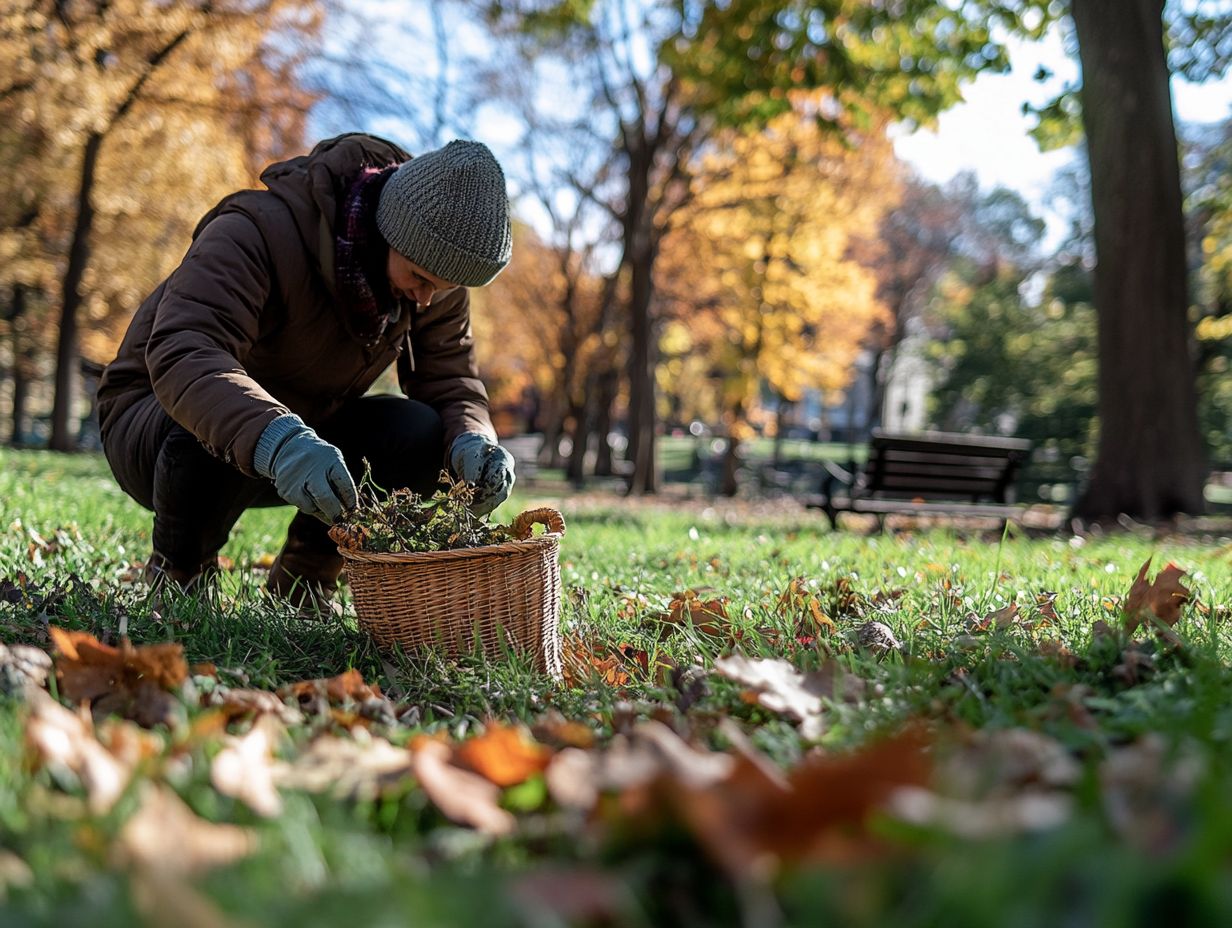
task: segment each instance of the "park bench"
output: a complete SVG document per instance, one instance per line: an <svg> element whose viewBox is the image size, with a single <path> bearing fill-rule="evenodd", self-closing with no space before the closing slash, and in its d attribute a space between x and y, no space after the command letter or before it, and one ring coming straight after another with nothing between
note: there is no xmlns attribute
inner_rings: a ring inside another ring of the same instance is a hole
<svg viewBox="0 0 1232 928"><path fill-rule="evenodd" d="M826 462L819 495L806 499L806 505L823 510L836 530L840 511L875 514L882 527L888 514L933 514L1010 519L1022 511L1015 501L1016 479L1020 468L1030 456L1031 442L1021 439L933 432L894 435L875 430L870 439L867 459L862 469L845 470L832 462Z"/></svg>

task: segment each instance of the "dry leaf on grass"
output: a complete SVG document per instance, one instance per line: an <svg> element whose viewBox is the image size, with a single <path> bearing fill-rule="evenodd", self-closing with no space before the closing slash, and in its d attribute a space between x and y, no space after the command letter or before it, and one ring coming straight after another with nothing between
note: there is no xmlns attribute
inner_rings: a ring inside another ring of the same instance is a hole
<svg viewBox="0 0 1232 928"><path fill-rule="evenodd" d="M1189 601L1191 592L1179 582L1186 572L1174 563L1169 563L1161 570L1153 581L1147 581L1146 575L1151 563L1149 558L1142 566L1122 606L1125 630L1131 634L1141 625L1154 626L1161 636L1174 643L1180 642L1171 629L1179 620L1182 606ZM1161 623L1168 628L1160 628L1157 623Z"/></svg>
<svg viewBox="0 0 1232 928"><path fill-rule="evenodd" d="M433 804L447 817L457 823L470 826L481 832L495 836L505 835L513 831L516 821L511 813L499 807L500 788L480 776L449 763L451 751L448 745L429 739L423 739L413 753L413 770L416 778Z"/></svg>
<svg viewBox="0 0 1232 928"><path fill-rule="evenodd" d="M25 694L45 687L52 667L52 661L49 655L40 649L32 646L19 644L7 645L0 643L0 693L14 695Z"/></svg>
<svg viewBox="0 0 1232 928"><path fill-rule="evenodd" d="M779 596L775 610L783 617L795 620L797 637L806 633L817 634L823 631L829 633L837 633L838 629L835 623L825 612L818 597L810 587L806 578L798 577L791 580L786 590Z"/></svg>
<svg viewBox="0 0 1232 928"><path fill-rule="evenodd" d="M690 625L701 634L713 637L731 637L732 633L727 610L728 597L718 597L710 599L702 599L703 590L688 589L674 594L669 605L669 611L658 616L659 621L665 625L664 632L668 633L675 627Z"/></svg>
<svg viewBox="0 0 1232 928"><path fill-rule="evenodd" d="M758 704L772 711L784 714L799 721L801 736L813 740L819 738L824 730L822 701L816 692L810 688L803 674L787 661L778 659L757 659L736 655L718 658L714 666L719 675L748 687L753 700Z"/></svg>
<svg viewBox="0 0 1232 928"><path fill-rule="evenodd" d="M53 626L48 629L58 653L55 663L60 696L73 702L88 702L96 715L119 714L146 727L175 721L178 703L169 691L178 689L189 676L181 645L174 643L135 646L125 637L118 648L100 643L94 636L84 632L66 631Z"/></svg>
<svg viewBox="0 0 1232 928"><path fill-rule="evenodd" d="M145 783L142 790L140 808L126 821L117 838L116 855L121 863L156 873L193 874L240 860L256 850L257 838L250 830L233 825L211 823L199 817L168 787Z"/></svg>
<svg viewBox="0 0 1232 928"><path fill-rule="evenodd" d="M596 804L599 794L597 782L598 760L596 755L581 749L571 747L562 750L554 755L544 773L549 796L559 807L589 812Z"/></svg>
<svg viewBox="0 0 1232 928"><path fill-rule="evenodd" d="M1020 616L1019 608L1016 602L1011 602L1008 606L986 613L982 618L972 614L968 619L967 626L969 632L986 632L993 629L1005 630L1016 624L1019 620Z"/></svg>
<svg viewBox="0 0 1232 928"><path fill-rule="evenodd" d="M594 746L596 739L595 731L592 727L579 721L568 720L557 711L553 710L532 725L532 734L537 741L560 748L569 747L588 749Z"/></svg>
<svg viewBox="0 0 1232 928"><path fill-rule="evenodd" d="M940 795L927 789L915 787L906 787L895 792L890 800L889 810L895 817L912 824L941 829L956 836L970 840L987 840L1056 828L1069 820L1073 806L1073 797L1064 793L1030 790L1015 795L983 800L969 800Z"/></svg>
<svg viewBox="0 0 1232 928"><path fill-rule="evenodd" d="M258 814L267 817L276 817L282 811L282 801L274 782L274 747L283 733L282 727L273 716L265 715L260 717L250 730L241 737L229 736L224 740L224 747L214 758L211 764L211 782L219 792L242 801Z"/></svg>
<svg viewBox="0 0 1232 928"><path fill-rule="evenodd" d="M563 681L570 687L580 687L596 677L610 687L621 688L629 685L632 681L630 670L622 654L600 653L579 635L565 637L562 646Z"/></svg>
<svg viewBox="0 0 1232 928"><path fill-rule="evenodd" d="M514 786L543 771L551 760L552 750L536 742L524 728L497 724L490 725L484 733L455 747L452 758L453 763L477 773L499 787Z"/></svg>
<svg viewBox="0 0 1232 928"><path fill-rule="evenodd" d="M856 630L856 639L858 646L879 656L884 656L895 651L901 651L903 646L888 626L883 623L875 621L868 621L861 624Z"/></svg>
<svg viewBox="0 0 1232 928"><path fill-rule="evenodd" d="M810 861L847 862L878 852L882 846L865 830L866 823L903 786L922 786L929 781L931 770L922 736L910 729L892 739L871 745L851 755L814 757L803 762L784 778L774 773L767 763L743 753L735 757L729 776L699 790L669 779L658 784L665 809L673 812L691 830L706 852L735 879L768 878L780 864Z"/></svg>
<svg viewBox="0 0 1232 928"><path fill-rule="evenodd" d="M317 793L328 793L339 799L350 798L368 800L406 788L414 764L411 752L393 745L385 739L371 736L360 728L349 739L324 734L313 740L308 749L290 763L277 764L272 772L275 786Z"/></svg>
<svg viewBox="0 0 1232 928"><path fill-rule="evenodd" d="M1099 766L1100 796L1107 817L1115 831L1135 848L1156 854L1174 854L1185 841L1187 826L1192 826L1191 797L1202 778L1206 767L1206 756L1196 744L1169 745L1163 736L1157 733L1148 733L1134 743L1112 750Z"/></svg>
<svg viewBox="0 0 1232 928"><path fill-rule="evenodd" d="M939 752L938 779L947 793L967 799L1014 795L1030 788L1058 790L1074 787L1081 778L1081 766L1060 742L1046 735L1024 728L977 730L966 735L961 741Z"/></svg>
<svg viewBox="0 0 1232 928"><path fill-rule="evenodd" d="M30 714L26 723L26 741L37 763L71 773L80 782L86 793L88 806L93 814L102 814L110 810L126 788L139 761L161 749L161 741L150 741L151 736L136 737L136 731L127 735L120 732L118 723L111 731L109 740L117 747L115 753L96 738L93 722L68 709L40 691L32 701Z"/></svg>
<svg viewBox="0 0 1232 928"><path fill-rule="evenodd" d="M210 708L219 709L228 721L248 715L259 716L271 715L288 726L302 723L304 719L303 714L296 708L289 705L275 693L269 691L243 688L231 688L219 686L202 695L200 703L202 708Z"/></svg>
<svg viewBox="0 0 1232 928"><path fill-rule="evenodd" d="M347 702L362 703L370 699L384 699L378 683L367 684L358 670L352 668L335 677L297 682L278 689L278 696L295 699L306 711L310 711L322 701L329 705L341 705Z"/></svg>

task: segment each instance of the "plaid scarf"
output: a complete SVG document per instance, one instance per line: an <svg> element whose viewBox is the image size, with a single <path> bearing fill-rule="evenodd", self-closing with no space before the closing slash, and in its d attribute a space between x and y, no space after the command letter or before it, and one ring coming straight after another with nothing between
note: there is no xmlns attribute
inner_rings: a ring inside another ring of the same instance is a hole
<svg viewBox="0 0 1232 928"><path fill-rule="evenodd" d="M388 325L398 318L400 306L389 288L386 267L388 248L376 225L377 204L385 183L396 169L396 164L384 168L366 167L352 184L345 198L341 219L335 238L335 276L337 292L351 330L368 347L375 345Z"/></svg>

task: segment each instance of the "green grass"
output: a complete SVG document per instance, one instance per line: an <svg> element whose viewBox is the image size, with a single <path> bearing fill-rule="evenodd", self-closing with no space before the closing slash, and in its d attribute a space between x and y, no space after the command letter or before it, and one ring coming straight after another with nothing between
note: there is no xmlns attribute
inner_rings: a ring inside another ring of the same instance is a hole
<svg viewBox="0 0 1232 928"><path fill-rule="evenodd" d="M730 886L682 832L616 835L565 821L532 790L506 792L505 804L527 809L515 837L490 842L445 822L418 789L364 803L288 791L283 815L267 822L210 787L207 746L192 749L171 784L202 817L255 827L262 843L255 857L200 878L195 885L224 913L256 924L560 925L510 905L509 881L545 865L599 867L624 888L619 924L1148 925L1166 917L1182 924L1217 924L1232 918L1232 811L1225 799L1232 784L1232 676L1229 665L1232 547L1227 539L1121 535L1087 539L931 531L868 536L827 532L816 513L762 516L756 509L676 508L520 495L502 508L506 518L531 503L554 503L569 520L561 556L566 631L602 650L625 644L683 665L708 666L732 646L690 627L667 634L655 617L681 589L725 596L741 651L776 657L793 629L776 602L794 578L803 577L840 630L816 648L792 648L792 662L807 672L832 659L867 683L862 699L827 702L821 750L852 750L912 719L946 731L1026 727L1057 739L1084 769L1067 823L1034 834L960 841L946 831L883 823L895 852L870 862L787 871L771 885ZM461 737L492 719L535 721L549 708L588 724L605 742L628 716L661 718L715 749L727 744L716 720L730 718L774 761L789 768L811 749L790 721L747 702L736 684L711 676L705 696L682 712L670 684L638 674L622 692L596 681L565 688L519 665L380 654L354 624L305 621L262 595L258 560L277 552L289 508L246 513L224 553L236 564L215 594L154 609L129 568L149 553L149 516L113 485L100 458L1 451L0 461L0 581L24 578L28 596L0 607L0 641L47 646L46 624L86 630L113 642L123 628L135 643L178 640L190 661L214 662L223 682L266 688L356 668L418 714L414 725L380 730L398 744L423 731ZM70 800L81 791L54 771L32 771L24 759L22 702L0 696L0 844L25 862L28 878L9 886L0 854L0 924L131 924L140 908L139 891L108 849L138 799L130 792L107 817L90 817ZM1147 557L1184 566L1196 598L1177 628L1186 644L1178 651L1147 643L1154 669L1127 681L1121 644L1092 635L1096 620L1116 623L1115 604ZM1136 842L1119 827L1095 773L1105 757L1150 732L1197 761L1193 781L1170 792L1157 776L1134 811L1149 837ZM969 634L967 621L1016 601L1026 614L1045 591L1055 593L1057 621L1042 629ZM904 655L880 660L852 646L857 624L872 618L887 623L904 644ZM1039 638L1060 641L1076 655L1074 667L1039 653Z"/></svg>

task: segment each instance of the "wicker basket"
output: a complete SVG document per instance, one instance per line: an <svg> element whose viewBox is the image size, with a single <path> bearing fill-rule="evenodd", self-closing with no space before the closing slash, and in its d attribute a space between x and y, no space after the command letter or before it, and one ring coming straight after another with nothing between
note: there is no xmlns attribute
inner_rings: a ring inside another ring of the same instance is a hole
<svg viewBox="0 0 1232 928"><path fill-rule="evenodd" d="M360 627L370 633L381 648L399 645L408 651L434 646L451 657L481 649L487 657L498 658L508 650L532 656L538 669L559 677L561 670L561 648L558 624L561 596L558 551L565 527L561 514L551 508L523 512L511 525L519 540L472 548L416 553L377 553L341 548ZM533 537L533 525L542 524L548 531Z"/></svg>

